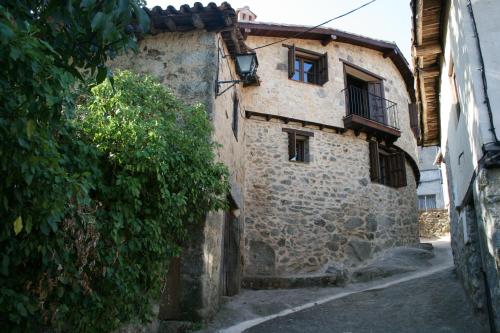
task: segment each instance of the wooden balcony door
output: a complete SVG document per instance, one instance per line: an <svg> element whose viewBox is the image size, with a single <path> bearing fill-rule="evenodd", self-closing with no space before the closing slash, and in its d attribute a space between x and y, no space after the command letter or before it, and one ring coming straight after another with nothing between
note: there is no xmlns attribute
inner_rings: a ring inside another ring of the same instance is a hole
<svg viewBox="0 0 500 333"><path fill-rule="evenodd" d="M386 108L384 96L384 89L383 85L381 81L372 81L367 83L368 92L369 100L370 119L371 119L380 123L387 124Z"/></svg>

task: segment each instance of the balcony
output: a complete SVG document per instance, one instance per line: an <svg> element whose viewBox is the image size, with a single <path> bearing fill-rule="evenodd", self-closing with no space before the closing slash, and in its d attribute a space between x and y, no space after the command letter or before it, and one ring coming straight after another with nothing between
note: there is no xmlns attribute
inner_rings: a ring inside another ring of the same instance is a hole
<svg viewBox="0 0 500 333"><path fill-rule="evenodd" d="M395 141L400 137L401 133L399 129L397 104L378 95L370 92L366 89L361 88L354 85L350 85L343 90L345 94L347 115L344 118L344 127L350 129L354 130L357 136L361 132L365 132L369 136L379 138L391 143Z"/></svg>

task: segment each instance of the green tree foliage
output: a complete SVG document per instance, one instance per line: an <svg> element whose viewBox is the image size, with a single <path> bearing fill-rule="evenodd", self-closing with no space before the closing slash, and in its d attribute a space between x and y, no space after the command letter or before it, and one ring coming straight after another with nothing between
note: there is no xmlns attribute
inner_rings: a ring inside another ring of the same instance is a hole
<svg viewBox="0 0 500 333"><path fill-rule="evenodd" d="M213 162L210 128L201 108L185 108L150 79L145 79L145 85L135 85L143 80L128 74L121 75L114 95L109 82L95 88L75 111L75 90L103 82L109 74L104 62L122 50L135 47L134 30L147 29L148 19L137 0L13 1L0 3L0 328L10 332L31 332L46 327L75 332L94 332L109 331L126 322L146 320L150 313L149 302L158 292L168 256L177 250L176 244L184 237L186 224L200 220L204 211L221 207L227 185L224 168ZM125 86L136 87L127 92Z"/></svg>

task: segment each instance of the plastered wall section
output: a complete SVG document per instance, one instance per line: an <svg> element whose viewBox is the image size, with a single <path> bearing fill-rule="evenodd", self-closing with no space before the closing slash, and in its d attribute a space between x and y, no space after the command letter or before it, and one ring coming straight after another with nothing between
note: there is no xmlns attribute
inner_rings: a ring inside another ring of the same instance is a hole
<svg viewBox="0 0 500 333"><path fill-rule="evenodd" d="M466 1L452 0L450 6L449 13L445 26L443 66L441 71L440 106L441 147L449 147L442 152L449 157L455 184L453 188L455 200L452 205L459 206L462 202L472 178L473 171L477 166L477 161L482 157L482 146L492 141L492 137L487 109L484 103L484 96L480 65L475 36ZM498 63L498 53L500 46L496 38L491 37L497 35L500 29L498 20L488 19L500 16L500 5L495 1L473 1L474 12L478 26L486 69L490 100L493 110L493 116L496 126L500 125L497 114L499 103L500 80L495 67ZM452 63L455 69L458 92L458 99L461 111L459 117L455 110L450 76Z"/></svg>
<svg viewBox="0 0 500 333"><path fill-rule="evenodd" d="M183 33L165 33L146 37L139 42L139 54L130 53L115 59L111 66L152 75L173 91L175 95L188 104L202 103L214 125L214 140L220 144L215 151L217 160L222 162L229 168L232 196L243 209L243 193L242 188L244 175L243 164L243 130L240 134L241 138L237 141L232 132L232 90L215 99L215 82L219 68L219 80L229 79L230 75L226 60L218 60L218 46L222 47L218 34L198 31ZM223 212L212 212L207 217L202 235L195 236L198 244L189 248L193 255L184 256L188 262L182 262L184 273L183 299L196 313L199 318L209 318L216 312L220 301L220 271L222 256L222 232L224 217ZM202 268L196 270L194 275L192 267Z"/></svg>
<svg viewBox="0 0 500 333"><path fill-rule="evenodd" d="M384 58L382 53L373 50L344 43L332 42L323 47L319 41L313 40L292 39L285 41L286 44L321 53L328 52L329 81L322 86L299 82L288 79L288 49L280 43L256 50L259 62L258 74L261 79L261 86L244 88L245 104L249 110L285 116L343 127L343 118L346 114L345 98L343 90L345 86L344 79L344 71L342 59L361 67L384 78L385 98L397 103L399 123L402 134L395 144L403 149L417 161L416 142L410 128L408 106L410 100L401 74L389 58ZM249 36L246 41L247 45L254 47L277 41L280 38L255 36Z"/></svg>
<svg viewBox="0 0 500 333"><path fill-rule="evenodd" d="M388 247L418 242L418 223L416 185L412 170L407 162L406 167L408 186L398 189L370 182L369 146L367 141L349 134L340 135L325 131L306 129L315 132L309 140L311 163L288 162L288 138L281 128L305 129L292 123L286 124L252 118L246 122L246 171L245 268L245 276L266 275L284 276L317 273L324 273L329 267L344 268L358 265L376 252Z"/></svg>

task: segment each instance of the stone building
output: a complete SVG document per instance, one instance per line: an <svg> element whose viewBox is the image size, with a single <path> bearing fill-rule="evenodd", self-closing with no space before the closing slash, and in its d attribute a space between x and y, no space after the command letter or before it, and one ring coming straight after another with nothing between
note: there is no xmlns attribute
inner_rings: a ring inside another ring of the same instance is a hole
<svg viewBox="0 0 500 333"><path fill-rule="evenodd" d="M203 103L214 124L214 139L222 145L217 150L217 157L229 167L231 188L231 211L209 213L202 229L195 230L180 259L173 262L168 287L173 292L164 297L160 319L210 318L217 309L222 295L236 294L242 282L280 278L343 274L388 247L417 243L419 238L416 188L419 178L416 141L417 127L413 75L398 47L394 44L328 28L317 28L296 36L308 27L254 22L256 15L247 8L239 10L240 20L229 4L203 6L197 2L193 7L184 4L180 9L156 7L150 10L151 34L141 38L139 54L118 57L113 65L153 75L189 103ZM255 75L243 75L234 64L236 55L255 53L259 65Z"/></svg>
<svg viewBox="0 0 500 333"><path fill-rule="evenodd" d="M440 145L440 153L436 158L443 163L443 177L448 191L452 246L456 268L465 288L478 308L489 310L492 329L500 333L500 281L499 276L500 254L500 146L498 139L500 124L500 78L498 71L500 65L498 36L500 32L500 2L492 0L477 1L455 0L442 1L432 0L413 0L412 4L414 32L413 41L413 60L415 71L417 99L420 105L420 118L422 122L422 142L424 146Z"/></svg>

